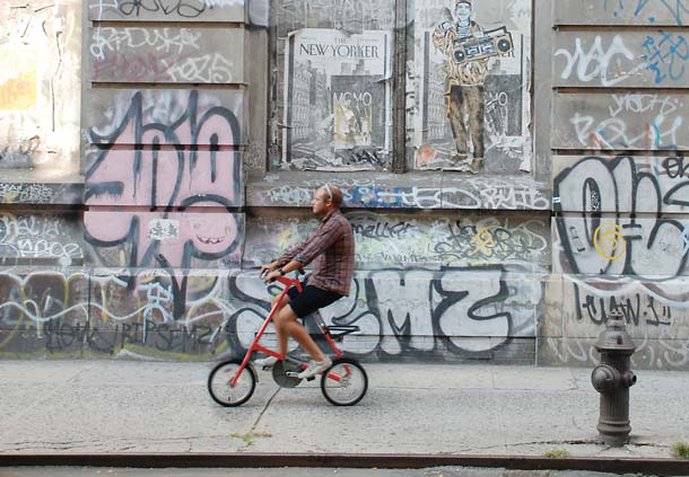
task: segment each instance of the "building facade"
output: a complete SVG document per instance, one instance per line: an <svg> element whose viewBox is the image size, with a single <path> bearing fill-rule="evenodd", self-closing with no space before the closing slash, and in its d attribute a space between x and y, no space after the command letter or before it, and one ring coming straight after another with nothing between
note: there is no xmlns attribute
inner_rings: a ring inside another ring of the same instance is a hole
<svg viewBox="0 0 689 477"><path fill-rule="evenodd" d="M689 290L686 284L689 243L684 156L689 127L684 116L689 50L683 28L689 9L683 2L648 1L448 0L55 0L51 3L8 0L0 6L0 353L4 358L108 358L133 354L175 360L205 360L227 350L242 353L265 315L273 292L257 277L257 268L316 227L309 206L313 188L330 181L345 192L345 211L357 237L356 273L350 296L323 311L327 322L359 325L360 333L345 337L344 350L364 360L403 359L587 366L598 360L592 345L613 312L621 313L638 347L634 368L689 369Z"/></svg>

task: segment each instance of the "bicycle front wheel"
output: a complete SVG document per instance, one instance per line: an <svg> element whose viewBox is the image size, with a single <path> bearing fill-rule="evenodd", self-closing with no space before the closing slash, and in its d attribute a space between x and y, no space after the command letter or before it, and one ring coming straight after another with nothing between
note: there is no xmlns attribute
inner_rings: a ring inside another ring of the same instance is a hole
<svg viewBox="0 0 689 477"><path fill-rule="evenodd" d="M341 358L333 361L333 365L321 375L321 389L324 396L331 404L338 406L349 406L357 404L366 394L368 386L368 380L367 375L364 369L357 361L347 358Z"/></svg>
<svg viewBox="0 0 689 477"><path fill-rule="evenodd" d="M252 395L256 386L257 378L254 369L250 366L245 367L235 385L231 386L231 382L241 365L241 360L232 360L220 363L215 366L208 377L207 386L209 392L214 401L223 406L228 407L239 406L248 400Z"/></svg>

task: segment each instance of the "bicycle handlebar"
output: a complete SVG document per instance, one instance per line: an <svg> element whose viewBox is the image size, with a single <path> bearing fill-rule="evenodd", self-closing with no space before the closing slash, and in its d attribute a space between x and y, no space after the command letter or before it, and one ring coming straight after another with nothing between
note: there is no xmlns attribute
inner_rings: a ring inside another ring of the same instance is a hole
<svg viewBox="0 0 689 477"><path fill-rule="evenodd" d="M285 276L280 276L282 277L277 277L276 280L280 282L286 286L288 288L292 286L295 286L300 293L302 291L302 287L301 283L298 278L292 278Z"/></svg>
<svg viewBox="0 0 689 477"><path fill-rule="evenodd" d="M278 281L284 285L285 285L286 289L290 288L291 286L295 286L299 292L302 292L302 287L301 283L298 278L291 278L287 276L281 276L276 278L271 282ZM304 274L304 270L300 268L298 271L299 274ZM261 278L268 272L266 271L265 273L261 274Z"/></svg>

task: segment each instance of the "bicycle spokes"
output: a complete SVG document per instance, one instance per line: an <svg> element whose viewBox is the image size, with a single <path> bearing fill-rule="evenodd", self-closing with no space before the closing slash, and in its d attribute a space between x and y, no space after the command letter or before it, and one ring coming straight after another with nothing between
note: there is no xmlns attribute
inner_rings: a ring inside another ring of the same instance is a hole
<svg viewBox="0 0 689 477"><path fill-rule="evenodd" d="M356 404L363 398L367 390L368 384L367 376L363 368L359 363L353 360L345 358L334 360L332 367L322 375L321 382L321 389L327 400L333 404L341 406L347 406Z"/></svg>

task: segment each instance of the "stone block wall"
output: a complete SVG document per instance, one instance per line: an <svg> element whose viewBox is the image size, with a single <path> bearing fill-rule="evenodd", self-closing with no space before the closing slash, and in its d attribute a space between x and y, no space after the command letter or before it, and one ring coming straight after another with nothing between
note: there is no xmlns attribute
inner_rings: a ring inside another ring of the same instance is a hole
<svg viewBox="0 0 689 477"><path fill-rule="evenodd" d="M555 2L552 6L552 34L547 51L552 61L550 86L552 90L550 145L552 156L553 211L552 230L553 259L546 315L539 332L538 353L544 363L583 365L597 360L591 345L613 312L621 313L638 348L633 358L635 366L665 369L686 369L689 364L686 299L687 217L682 194L688 180L682 171L686 146L686 55L679 55L686 41L683 28L688 18L684 2L584 2Z"/></svg>
<svg viewBox="0 0 689 477"><path fill-rule="evenodd" d="M350 296L323 311L327 322L358 325L361 332L344 338L345 351L366 360L430 360L589 366L599 359L592 346L612 312L621 312L639 349L633 358L635 368L688 369L689 363L685 273L688 250L684 193L685 107L685 6L661 1L635 2L486 0L471 3L471 26L443 51L439 38L461 18L454 1L334 0L196 0L119 3L102 0L61 0L50 7L12 0L0 5L0 60L4 65L0 88L0 356L17 358L60 357L143 357L204 360L225 352L242 354L267 310L275 287L266 287L257 276L257 267L316 228L308 207L314 188L330 181L345 192L345 211L357 238L356 273Z"/></svg>

